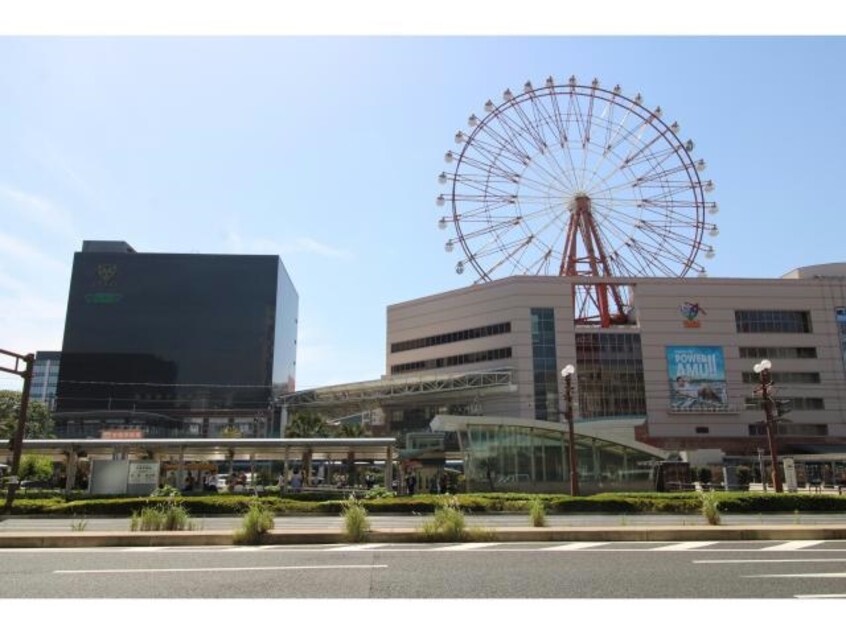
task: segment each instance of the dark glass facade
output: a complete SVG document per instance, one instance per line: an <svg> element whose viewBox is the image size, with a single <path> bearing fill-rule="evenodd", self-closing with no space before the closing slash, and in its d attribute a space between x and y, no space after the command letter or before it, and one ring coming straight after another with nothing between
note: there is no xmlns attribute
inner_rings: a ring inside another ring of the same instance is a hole
<svg viewBox="0 0 846 634"><path fill-rule="evenodd" d="M82 251L75 253L69 296L57 394L57 412L120 410L170 413L221 410L267 410L273 391L288 391L294 389L298 296L278 256L135 253L132 249L89 248L86 242Z"/></svg>

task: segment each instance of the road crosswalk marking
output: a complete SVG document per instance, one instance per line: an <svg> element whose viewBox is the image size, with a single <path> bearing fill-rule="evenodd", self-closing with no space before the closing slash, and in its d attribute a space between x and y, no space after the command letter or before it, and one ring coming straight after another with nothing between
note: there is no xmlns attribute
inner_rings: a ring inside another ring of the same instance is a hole
<svg viewBox="0 0 846 634"><path fill-rule="evenodd" d="M682 542L654 548L650 551L683 551L697 549L716 544L719 543L714 541L691 541L689 542Z"/></svg>
<svg viewBox="0 0 846 634"><path fill-rule="evenodd" d="M334 552L343 551L356 551L371 550L375 549L380 548L387 545L384 543L370 543L366 544L361 544L349 545L338 547L331 548L330 550Z"/></svg>
<svg viewBox="0 0 846 634"><path fill-rule="evenodd" d="M824 540L797 540L793 541L790 541L777 545L767 547L760 549L766 551L793 551L811 547L824 543Z"/></svg>
<svg viewBox="0 0 846 634"><path fill-rule="evenodd" d="M469 543L465 543L454 545L434 548L433 550L442 551L459 551L474 550L497 545L496 543L471 542Z"/></svg>
<svg viewBox="0 0 846 634"><path fill-rule="evenodd" d="M551 547L540 548L540 550L547 551L566 551L590 549L599 546L607 545L610 542L575 542Z"/></svg>

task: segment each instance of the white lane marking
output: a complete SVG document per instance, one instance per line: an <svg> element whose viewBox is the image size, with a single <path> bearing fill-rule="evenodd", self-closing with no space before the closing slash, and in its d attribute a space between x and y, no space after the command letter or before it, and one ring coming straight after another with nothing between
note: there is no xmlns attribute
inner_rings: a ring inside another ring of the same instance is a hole
<svg viewBox="0 0 846 634"><path fill-rule="evenodd" d="M794 541L789 541L778 545L766 547L761 549L763 551L792 551L812 547L825 542L822 540L798 540Z"/></svg>
<svg viewBox="0 0 846 634"><path fill-rule="evenodd" d="M469 543L465 543L454 545L431 548L434 551L462 551L475 550L498 545L495 543L490 543L473 542Z"/></svg>
<svg viewBox="0 0 846 634"><path fill-rule="evenodd" d="M817 599L840 598L846 598L846 594L810 594L806 595L794 595L795 598L804 599Z"/></svg>
<svg viewBox="0 0 846 634"><path fill-rule="evenodd" d="M158 547L151 546L149 547L129 547L121 549L124 552L158 552L166 550L168 547L164 546Z"/></svg>
<svg viewBox="0 0 846 634"><path fill-rule="evenodd" d="M387 565L311 565L307 566L277 566L255 567L219 567L197 568L158 568L136 569L103 569L81 570L54 570L52 574L137 574L183 572L247 572L293 570L322 570L387 568Z"/></svg>
<svg viewBox="0 0 846 634"><path fill-rule="evenodd" d="M649 549L653 552L660 551L683 551L701 548L718 543L714 541L692 541L688 542L682 542L665 546Z"/></svg>
<svg viewBox="0 0 846 634"><path fill-rule="evenodd" d="M846 572L840 572L836 573L794 573L780 574L758 575L745 575L744 578L846 578Z"/></svg>
<svg viewBox="0 0 846 634"><path fill-rule="evenodd" d="M845 558L829 558L823 559L819 558L809 559L803 559L796 558L792 559L738 559L716 560L695 560L691 563L698 564L748 564L771 563L841 563L846 562Z"/></svg>
<svg viewBox="0 0 846 634"><path fill-rule="evenodd" d="M387 544L383 543L370 543L366 544L362 544L348 545L337 547L332 547L328 549L329 552L358 551L371 550L384 547Z"/></svg>
<svg viewBox="0 0 846 634"><path fill-rule="evenodd" d="M538 550L549 551L567 551L588 549L600 546L606 545L610 542L575 542L552 547L541 548Z"/></svg>

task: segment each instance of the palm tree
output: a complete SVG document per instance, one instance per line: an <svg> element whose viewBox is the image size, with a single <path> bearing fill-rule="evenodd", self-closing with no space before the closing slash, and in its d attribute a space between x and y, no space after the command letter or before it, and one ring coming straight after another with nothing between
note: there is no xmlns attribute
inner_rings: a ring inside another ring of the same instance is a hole
<svg viewBox="0 0 846 634"><path fill-rule="evenodd" d="M329 436L329 431L324 417L320 414L308 411L300 411L293 414L292 418L286 428L286 437L295 438L325 438ZM306 450L303 455L304 482L308 485L311 475L311 450Z"/></svg>
<svg viewBox="0 0 846 634"><path fill-rule="evenodd" d="M354 422L344 421L336 430L336 436L343 438L355 438L364 437L369 435L361 422ZM347 478L348 484L353 485L357 483L357 474L355 470L354 455L354 451L349 451L347 455Z"/></svg>

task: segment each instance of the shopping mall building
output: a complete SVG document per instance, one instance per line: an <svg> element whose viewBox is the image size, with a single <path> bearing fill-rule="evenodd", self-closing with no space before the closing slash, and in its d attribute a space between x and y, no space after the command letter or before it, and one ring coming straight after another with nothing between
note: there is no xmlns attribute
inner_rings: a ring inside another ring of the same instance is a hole
<svg viewBox="0 0 846 634"><path fill-rule="evenodd" d="M754 454L762 444L764 414L755 391L761 380L752 367L762 359L772 360L771 375L780 409L787 410L777 428L783 450L808 452L846 445L846 263L799 268L778 279L673 279L615 278L615 282L628 287L632 308L625 323L604 328L574 324L573 290L587 278L524 276L503 279L393 305L387 308L387 371L392 378L469 369L508 369L514 391L453 405L454 410L545 421L560 421L562 408L561 368L573 364L573 401L577 429L616 419L641 419L634 429L638 441L671 450L715 449L734 454ZM386 426L394 434L407 423L404 411L386 412Z"/></svg>

